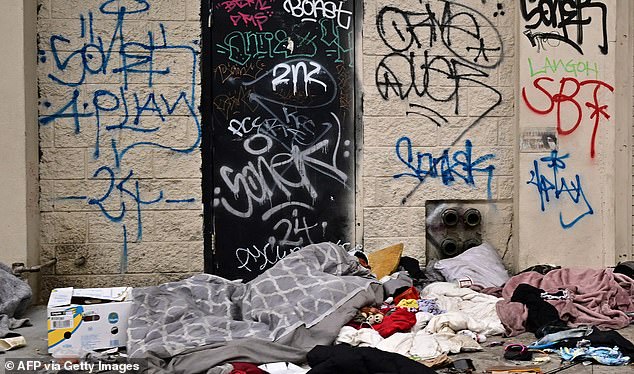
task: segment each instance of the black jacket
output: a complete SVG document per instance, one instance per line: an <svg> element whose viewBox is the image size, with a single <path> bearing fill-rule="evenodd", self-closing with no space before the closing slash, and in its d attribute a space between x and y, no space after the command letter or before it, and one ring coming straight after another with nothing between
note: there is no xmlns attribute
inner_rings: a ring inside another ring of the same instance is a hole
<svg viewBox="0 0 634 374"><path fill-rule="evenodd" d="M346 345L337 345L335 346L317 346L310 351L307 355L308 362L312 369L307 374L311 374L399 374L433 374L437 372L420 363L398 354L379 350L375 348L365 347L353 347Z"/></svg>

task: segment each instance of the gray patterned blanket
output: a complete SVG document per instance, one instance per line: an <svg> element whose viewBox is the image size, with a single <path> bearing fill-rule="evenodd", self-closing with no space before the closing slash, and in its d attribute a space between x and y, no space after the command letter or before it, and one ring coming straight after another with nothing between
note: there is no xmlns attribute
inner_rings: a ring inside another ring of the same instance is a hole
<svg viewBox="0 0 634 374"><path fill-rule="evenodd" d="M247 361L259 363L275 361L302 361L309 350L317 344L331 344L342 326L353 317L357 309L365 305L381 303L383 299L382 286L340 246L330 243L321 243L308 246L286 257L252 281L244 283L206 274L197 275L182 281L133 290L132 297L134 302L129 319L128 340L128 352L131 358L149 358L153 372L188 373L206 372L213 367L228 361Z"/></svg>

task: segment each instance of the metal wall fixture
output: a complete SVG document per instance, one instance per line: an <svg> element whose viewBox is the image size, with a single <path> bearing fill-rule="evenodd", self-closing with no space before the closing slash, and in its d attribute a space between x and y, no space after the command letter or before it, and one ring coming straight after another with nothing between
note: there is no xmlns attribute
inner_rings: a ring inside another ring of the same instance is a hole
<svg viewBox="0 0 634 374"><path fill-rule="evenodd" d="M26 273L40 272L42 268L54 266L57 262L57 258L54 258L44 263L28 267L23 263L12 263L12 273L16 276L20 278L24 279Z"/></svg>
<svg viewBox="0 0 634 374"><path fill-rule="evenodd" d="M481 221L481 214L479 210L474 208L470 208L465 211L463 215L463 220L466 226L474 227L480 225Z"/></svg>
<svg viewBox="0 0 634 374"><path fill-rule="evenodd" d="M452 202L437 202L427 206L428 212L426 223L427 251L426 256L428 260L454 257L471 248L482 244L482 227L483 219L481 211L472 204L458 201Z"/></svg>
<svg viewBox="0 0 634 374"><path fill-rule="evenodd" d="M447 237L441 241L440 248L441 252L447 257L453 257L460 253L463 245L459 239L452 237Z"/></svg>
<svg viewBox="0 0 634 374"><path fill-rule="evenodd" d="M482 240L481 239L471 238L470 239L466 239L463 243L463 246L464 250L465 250L478 246L482 244Z"/></svg>
<svg viewBox="0 0 634 374"><path fill-rule="evenodd" d="M442 211L442 221L445 226L450 227L456 226L459 223L460 219L460 215L456 209L452 208L447 208Z"/></svg>

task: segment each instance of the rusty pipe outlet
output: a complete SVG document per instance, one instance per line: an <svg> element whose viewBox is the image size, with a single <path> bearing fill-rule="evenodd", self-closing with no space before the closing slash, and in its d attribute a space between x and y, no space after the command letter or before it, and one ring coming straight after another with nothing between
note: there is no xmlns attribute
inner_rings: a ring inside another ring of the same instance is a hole
<svg viewBox="0 0 634 374"><path fill-rule="evenodd" d="M448 208L444 210L443 211L441 215L442 221L444 225L450 227L455 226L458 224L460 215L459 214L457 210L453 208Z"/></svg>
<svg viewBox="0 0 634 374"><path fill-rule="evenodd" d="M76 267L80 267L85 265L87 261L85 257L84 256L80 256L74 260L74 264Z"/></svg>
<svg viewBox="0 0 634 374"><path fill-rule="evenodd" d="M13 274L19 277L24 273L39 272L43 268L52 266L56 264L57 260L58 259L54 258L44 263L28 267L23 263L12 263L12 270Z"/></svg>
<svg viewBox="0 0 634 374"><path fill-rule="evenodd" d="M442 242L440 248L442 253L447 257L453 257L460 253L461 247L460 241L458 239L451 237L446 237Z"/></svg>
<svg viewBox="0 0 634 374"><path fill-rule="evenodd" d="M468 250L469 249L478 246L482 244L481 240L480 240L476 238L471 238L464 241L463 246L464 250Z"/></svg>
<svg viewBox="0 0 634 374"><path fill-rule="evenodd" d="M481 214L479 210L474 208L471 208L466 210L463 217L464 221L467 226L474 227L480 225L482 219Z"/></svg>

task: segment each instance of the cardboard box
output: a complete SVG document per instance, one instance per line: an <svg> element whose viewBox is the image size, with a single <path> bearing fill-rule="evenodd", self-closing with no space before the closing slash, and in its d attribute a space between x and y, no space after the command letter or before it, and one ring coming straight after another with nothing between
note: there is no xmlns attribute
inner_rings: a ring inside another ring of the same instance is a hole
<svg viewBox="0 0 634 374"><path fill-rule="evenodd" d="M53 289L47 306L48 346L48 352L53 354L57 353L82 355L82 352L122 346L126 346L127 336L128 317L132 303L129 299L132 288L128 287L81 289L69 288Z"/></svg>

